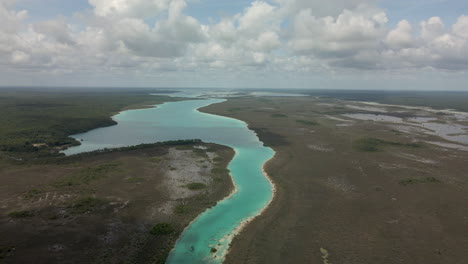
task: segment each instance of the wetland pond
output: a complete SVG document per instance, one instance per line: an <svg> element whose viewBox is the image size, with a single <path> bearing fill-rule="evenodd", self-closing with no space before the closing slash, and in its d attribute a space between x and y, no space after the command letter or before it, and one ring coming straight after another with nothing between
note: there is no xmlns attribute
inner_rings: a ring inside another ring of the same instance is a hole
<svg viewBox="0 0 468 264"><path fill-rule="evenodd" d="M191 223L182 234L168 258L166 263L221 263L235 234L244 223L253 217L257 216L270 202L273 196L273 186L263 173L262 168L265 163L274 156L274 152L271 148L265 147L254 132L248 129L246 123L235 119L203 113L196 110L202 107L226 101L222 99L208 99L206 100L192 100L164 103L153 108L124 111L112 117L118 124L114 126L95 129L88 132L71 136L82 142L80 146L73 147L64 151L65 155L70 155L102 149L174 140L189 139L200 139L206 142L215 143L228 146L234 149L236 153L228 168L233 179L236 190L230 197L221 201L215 206L207 210Z"/></svg>

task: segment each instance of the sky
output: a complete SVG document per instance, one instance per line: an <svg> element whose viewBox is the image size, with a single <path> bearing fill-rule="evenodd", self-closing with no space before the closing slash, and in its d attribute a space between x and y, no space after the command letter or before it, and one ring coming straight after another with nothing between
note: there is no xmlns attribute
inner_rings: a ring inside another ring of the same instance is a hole
<svg viewBox="0 0 468 264"><path fill-rule="evenodd" d="M468 90L468 5L465 0L256 0L0 0L0 86L173 87L232 88L305 88L328 89L464 90Z"/></svg>

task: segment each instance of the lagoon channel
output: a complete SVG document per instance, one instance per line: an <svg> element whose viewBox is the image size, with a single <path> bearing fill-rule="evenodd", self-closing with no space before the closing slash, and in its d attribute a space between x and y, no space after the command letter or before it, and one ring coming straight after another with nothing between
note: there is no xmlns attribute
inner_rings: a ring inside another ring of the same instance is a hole
<svg viewBox="0 0 468 264"><path fill-rule="evenodd" d="M114 126L95 129L88 132L71 136L82 142L82 144L64 151L65 155L70 155L102 149L136 145L146 143L152 143L172 140L193 139L200 139L204 141L228 146L234 149L236 154L228 167L236 188L232 195L217 203L217 205L207 210L196 218L183 232L167 260L167 264L204 263L222 263L233 237L241 228L244 223L256 216L271 202L273 195L273 186L262 170L265 163L274 156L274 152L270 147L265 147L254 132L249 130L245 122L230 118L204 113L197 110L202 107L225 101L224 99L205 99L163 103L153 108L124 111L112 117L118 124ZM212 248L216 248L216 252L212 252Z"/></svg>

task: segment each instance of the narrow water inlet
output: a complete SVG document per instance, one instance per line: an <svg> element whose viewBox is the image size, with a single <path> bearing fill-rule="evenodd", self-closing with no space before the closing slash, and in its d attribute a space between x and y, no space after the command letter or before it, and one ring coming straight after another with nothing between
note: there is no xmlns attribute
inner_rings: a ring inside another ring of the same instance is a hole
<svg viewBox="0 0 468 264"><path fill-rule="evenodd" d="M236 154L229 167L237 189L233 195L226 199L220 202L214 207L206 211L197 218L183 233L169 257L167 263L221 263L234 236L241 228L246 221L256 216L265 208L272 198L272 186L266 179L262 172L262 167L264 163L272 157L273 153L270 148L258 149L254 149L236 148ZM217 252L212 252L213 247Z"/></svg>

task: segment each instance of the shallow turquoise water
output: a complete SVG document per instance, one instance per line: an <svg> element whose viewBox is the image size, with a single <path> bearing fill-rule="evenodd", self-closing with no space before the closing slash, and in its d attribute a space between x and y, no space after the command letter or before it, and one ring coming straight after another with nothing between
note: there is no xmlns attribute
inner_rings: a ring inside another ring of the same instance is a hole
<svg viewBox="0 0 468 264"><path fill-rule="evenodd" d="M234 119L202 113L195 109L225 100L211 99L208 100L194 100L166 103L150 109L124 111L113 117L119 124L115 126L103 128L72 136L82 141L82 145L65 150L64 153L68 155L105 148L135 145L143 143L151 143L170 140L199 138L204 141L226 145L235 149L236 155L229 165L233 179L237 188L237 192L202 214L185 230L166 262L170 264L201 263L220 263L232 238L232 234L242 221L254 216L269 203L272 197L272 187L263 174L261 169L264 163L274 155L273 150L263 146L254 132L248 129L244 122ZM212 247L216 247L218 251L214 254L210 252Z"/></svg>

